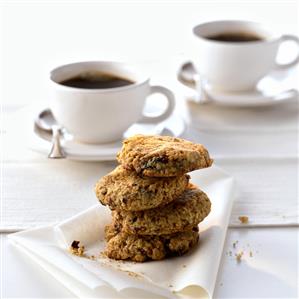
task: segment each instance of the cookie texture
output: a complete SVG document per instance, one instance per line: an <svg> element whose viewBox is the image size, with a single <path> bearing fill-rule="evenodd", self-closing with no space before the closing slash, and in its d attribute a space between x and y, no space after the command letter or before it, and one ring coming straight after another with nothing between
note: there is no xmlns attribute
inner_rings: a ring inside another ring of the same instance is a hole
<svg viewBox="0 0 299 299"><path fill-rule="evenodd" d="M199 189L193 187L190 189L186 189L182 195L172 202L162 208L157 207L153 209L142 211L112 211L113 221L120 224L123 231L129 234L146 235L162 235L185 231L189 230L196 226L210 213L211 203L209 199L205 193Z"/></svg>
<svg viewBox="0 0 299 299"><path fill-rule="evenodd" d="M147 236L131 235L118 230L119 228L115 228L114 225L106 226L106 239L108 240L105 253L109 258L120 260L131 260L137 262L143 262L147 260L160 260L170 256L175 256L184 254L187 252L197 244L199 239L198 229L195 228L185 232L181 232L169 235L153 236Z"/></svg>
<svg viewBox="0 0 299 299"><path fill-rule="evenodd" d="M103 205L108 205L111 210L119 210L136 211L145 210L168 204L183 193L187 186L189 181L189 175L182 175L175 177L160 178L152 177L144 177L139 175L134 171L128 170L121 166L118 167L98 181L95 187L96 196Z"/></svg>
<svg viewBox="0 0 299 299"><path fill-rule="evenodd" d="M178 138L163 136L137 135L124 140L122 149L117 156L118 161L127 169L132 169L145 176L162 177L168 177L180 175L194 170L211 166L213 161L209 156L208 152L203 145L194 143Z"/></svg>

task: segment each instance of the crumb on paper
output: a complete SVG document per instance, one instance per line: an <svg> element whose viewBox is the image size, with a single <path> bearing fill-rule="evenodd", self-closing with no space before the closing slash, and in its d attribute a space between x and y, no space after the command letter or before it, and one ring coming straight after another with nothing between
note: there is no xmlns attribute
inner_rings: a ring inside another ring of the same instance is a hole
<svg viewBox="0 0 299 299"><path fill-rule="evenodd" d="M83 246L84 245L80 246L80 241L74 240L71 245L69 249L70 253L74 255L76 255L82 257L84 256L85 247Z"/></svg>
<svg viewBox="0 0 299 299"><path fill-rule="evenodd" d="M253 258L253 254L251 250L249 254L251 258L252 256Z"/></svg>
<svg viewBox="0 0 299 299"><path fill-rule="evenodd" d="M236 246L238 243L238 241L236 241L233 243L233 247L236 248Z"/></svg>
<svg viewBox="0 0 299 299"><path fill-rule="evenodd" d="M169 287L172 288L174 286L170 284L169 283Z"/></svg>
<svg viewBox="0 0 299 299"><path fill-rule="evenodd" d="M139 274L131 271L119 269L122 271L126 273L130 276L136 278L143 278L142 275Z"/></svg>
<svg viewBox="0 0 299 299"><path fill-rule="evenodd" d="M80 241L74 240L71 245L71 248L76 249L78 249L80 246L79 247Z"/></svg>
<svg viewBox="0 0 299 299"><path fill-rule="evenodd" d="M248 224L249 220L249 217L247 216L239 216L238 218L241 223L244 224Z"/></svg>
<svg viewBox="0 0 299 299"><path fill-rule="evenodd" d="M182 267L185 268L188 266L184 264Z"/></svg>
<svg viewBox="0 0 299 299"><path fill-rule="evenodd" d="M237 262L241 262L242 257L243 255L243 251L240 252L235 255L236 257Z"/></svg>

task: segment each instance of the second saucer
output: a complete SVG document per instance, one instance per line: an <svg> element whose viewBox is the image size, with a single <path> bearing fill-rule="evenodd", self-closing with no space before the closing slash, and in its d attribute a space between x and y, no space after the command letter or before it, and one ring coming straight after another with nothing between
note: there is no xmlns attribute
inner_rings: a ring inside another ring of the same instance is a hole
<svg viewBox="0 0 299 299"><path fill-rule="evenodd" d="M251 90L239 92L233 92L217 90L212 86L201 79L192 62L187 62L180 67L178 74L178 80L186 86L196 90L195 102L204 103L212 102L218 105L240 107L250 107L269 106L286 102L290 100L295 100L298 96L298 90L291 87L287 82L290 78L286 77L283 81L278 80L274 75L270 75L262 79L254 90Z"/></svg>

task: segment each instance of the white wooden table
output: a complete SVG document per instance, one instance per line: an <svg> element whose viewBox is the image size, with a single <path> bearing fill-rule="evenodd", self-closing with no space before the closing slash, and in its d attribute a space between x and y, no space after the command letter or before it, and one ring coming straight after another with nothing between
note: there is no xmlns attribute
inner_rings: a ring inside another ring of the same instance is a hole
<svg viewBox="0 0 299 299"><path fill-rule="evenodd" d="M12 136L6 122L7 117L22 106L39 102L46 103L47 73L52 67L72 61L100 59L144 61L153 75L153 83L165 84L176 92L178 109L189 123L183 137L206 144L217 164L235 176L238 184L238 192L230 223L215 290L214 298L298 298L297 282L298 278L298 203L297 199L298 170L297 151L298 133L298 104L258 110L225 109L185 102L187 90L179 86L175 80L175 76L179 62L196 56L191 29L197 23L213 19L249 19L268 23L276 30L297 34L297 2L290 1L230 2L201 1L195 2L151 3L142 1L126 3L95 1L74 3L39 1L8 2L1 6L3 12L3 75L3 111L4 121L1 128L3 132L3 183L1 229L1 298L69 298L74 296L46 273L9 244L6 232L56 222L76 213L94 204L95 199L92 192L92 187L96 179L113 168L115 163L82 163L66 161L49 161L43 156L32 152L21 145L14 147L14 139L18 139L17 135ZM249 215L251 228L239 227L238 215ZM244 251L243 259L239 264L233 255L240 250ZM237 249L232 246L238 240Z"/></svg>

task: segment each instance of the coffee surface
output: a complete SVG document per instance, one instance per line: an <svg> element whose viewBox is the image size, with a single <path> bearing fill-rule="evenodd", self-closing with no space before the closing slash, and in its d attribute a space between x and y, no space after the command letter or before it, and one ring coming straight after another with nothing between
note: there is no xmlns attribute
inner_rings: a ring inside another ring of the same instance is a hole
<svg viewBox="0 0 299 299"><path fill-rule="evenodd" d="M214 35L206 36L206 39L218 41L227 42L246 42L259 41L263 40L263 38L254 33L250 32L224 32L222 33L218 33Z"/></svg>
<svg viewBox="0 0 299 299"><path fill-rule="evenodd" d="M60 82L60 84L67 86L72 87L87 89L104 89L120 87L126 86L134 83L132 80L114 75L105 73L95 72L91 72L89 73L83 73Z"/></svg>

